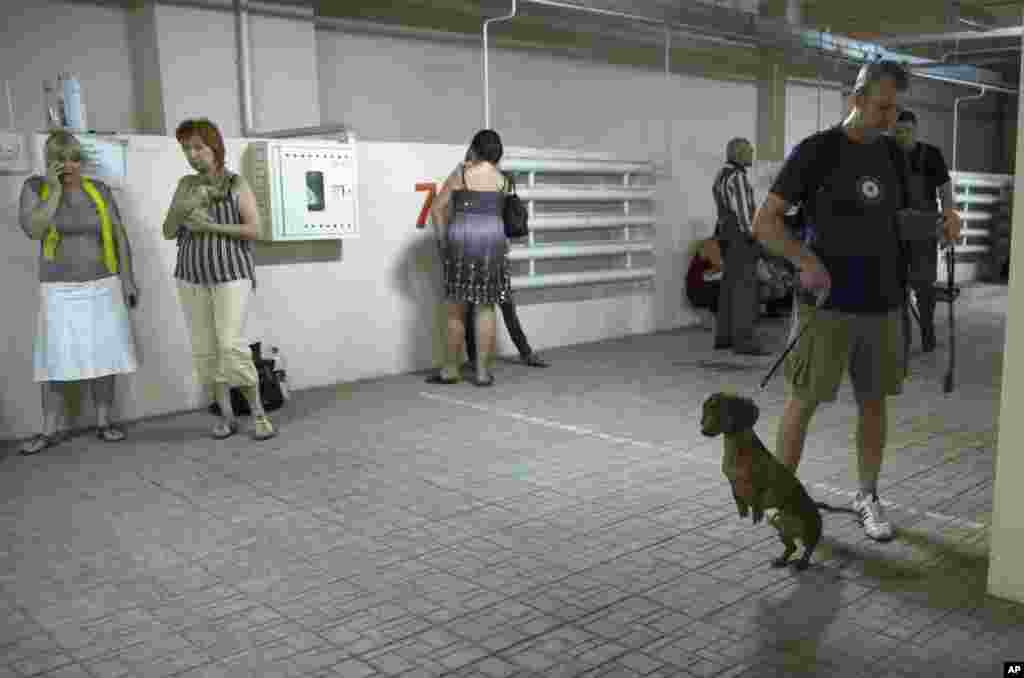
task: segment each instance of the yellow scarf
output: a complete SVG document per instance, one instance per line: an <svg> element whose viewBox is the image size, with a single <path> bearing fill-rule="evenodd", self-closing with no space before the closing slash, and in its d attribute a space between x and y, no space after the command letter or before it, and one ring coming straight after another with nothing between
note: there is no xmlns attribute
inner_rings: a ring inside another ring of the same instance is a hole
<svg viewBox="0 0 1024 678"><path fill-rule="evenodd" d="M94 203L99 214L101 225L101 234L103 249L103 260L110 273L114 274L118 273L118 261L114 244L112 224L106 204L101 195L90 180L83 177L82 182L83 189ZM51 261L55 260L57 248L61 240L61 236L55 227L51 225L45 238L43 252L46 259ZM49 186L44 183L40 192L40 197L45 201L49 194Z"/></svg>

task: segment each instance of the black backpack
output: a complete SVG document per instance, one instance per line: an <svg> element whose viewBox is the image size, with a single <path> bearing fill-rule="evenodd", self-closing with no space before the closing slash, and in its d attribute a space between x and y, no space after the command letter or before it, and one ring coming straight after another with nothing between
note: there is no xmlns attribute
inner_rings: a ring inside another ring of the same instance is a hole
<svg viewBox="0 0 1024 678"><path fill-rule="evenodd" d="M250 345L259 380L259 390L262 403L266 412L271 412L279 409L285 404L280 382L274 371L274 361L261 358L261 342L255 342ZM239 387L232 387L229 392L233 410L236 415L248 416L252 413L248 402ZM222 412L219 403L215 401L208 406L209 413L219 416Z"/></svg>
<svg viewBox="0 0 1024 678"><path fill-rule="evenodd" d="M825 189L831 179L832 170L839 162L839 151L842 139L840 135L845 134L841 126L835 126L821 133L824 137L820 142L809 170L814 182L808 189L808 200L798 205L796 210L784 217L787 228L802 242L806 242L808 221L806 202L811 202L817 193ZM893 138L886 136L882 139L887 146L892 164L897 170L902 186L904 208L910 206L908 158Z"/></svg>

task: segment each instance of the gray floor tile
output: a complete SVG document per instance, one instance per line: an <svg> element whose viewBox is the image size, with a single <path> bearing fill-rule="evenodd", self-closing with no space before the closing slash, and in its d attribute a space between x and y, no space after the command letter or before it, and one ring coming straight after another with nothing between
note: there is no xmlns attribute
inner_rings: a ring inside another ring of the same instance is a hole
<svg viewBox="0 0 1024 678"><path fill-rule="evenodd" d="M806 573L767 566L782 548L772 529L739 518L721 470L721 439L705 440L695 425L702 401L714 389L754 389L762 375L758 361L721 359L758 369L713 373L695 364L711 356L707 332L677 331L549 351L552 367L542 372L499 362L500 387L487 392L429 389L414 374L345 386L350 396L339 401L337 388L299 392L278 417L286 434L260 449L193 436L183 446L181 430L205 432L209 417L198 412L128 427L134 446L115 449L82 437L74 453L4 458L0 494L0 676L214 678L234 677L483 678L715 678L825 676L852 678L988 675L1024 643L1024 607L985 595L1000 360L1006 313L1005 288L983 287L984 303L967 293L958 313L961 344L993 348L962 353L955 396L940 393L945 348L929 358L916 354L904 395L891 400L889 442L879 490L898 532L894 542L877 545L849 516L825 514L825 534ZM845 506L856 488L855 407L845 385L836 404L818 410L810 430L799 475L815 498ZM756 396L762 411L757 433L771 446L785 400L781 379ZM765 335L780 348L786 327L768 324Z"/></svg>

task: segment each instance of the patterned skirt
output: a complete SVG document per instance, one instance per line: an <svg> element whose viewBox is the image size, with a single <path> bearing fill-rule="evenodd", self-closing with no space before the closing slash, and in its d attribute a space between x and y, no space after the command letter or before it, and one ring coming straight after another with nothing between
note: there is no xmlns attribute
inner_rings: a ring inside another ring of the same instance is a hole
<svg viewBox="0 0 1024 678"><path fill-rule="evenodd" d="M509 267L507 260L508 246L501 214L502 194L498 192L454 191L452 198L451 216L447 230L443 258L443 269L445 297L448 301L478 304L499 304L511 299L512 294Z"/></svg>

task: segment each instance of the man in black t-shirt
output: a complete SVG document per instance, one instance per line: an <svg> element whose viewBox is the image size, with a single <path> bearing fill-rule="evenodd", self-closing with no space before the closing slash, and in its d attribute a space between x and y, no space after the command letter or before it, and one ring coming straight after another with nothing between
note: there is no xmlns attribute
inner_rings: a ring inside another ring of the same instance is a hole
<svg viewBox="0 0 1024 678"><path fill-rule="evenodd" d="M893 159L902 159L894 141L884 135L896 123L898 95L909 87L906 70L896 62L880 61L862 67L851 94L852 111L840 126L812 135L801 142L790 154L754 220L754 234L770 251L787 258L799 269L802 289L827 293L821 309L799 294L792 332L806 325L807 330L787 359L785 371L790 388L777 439L777 453L795 474L810 420L819 403L835 401L844 372L849 371L858 406L857 444L860 491L853 502L868 536L879 541L891 538L893 532L877 497L877 481L882 462L886 425L886 397L900 393L905 372L902 357L902 310L904 303L906 269L896 225L897 212L905 207L902 173ZM802 203L807 217L807 246L787 233L783 215L792 205ZM948 238L959 235L959 222L951 217L943 225ZM821 167L825 157L831 167Z"/></svg>
<svg viewBox="0 0 1024 678"><path fill-rule="evenodd" d="M894 137L907 154L909 181L913 209L938 213L937 194L944 213L948 214L954 211L952 184L948 168L941 152L937 147L917 141L917 120L913 112L904 110L899 114L894 131ZM916 295L921 325L922 348L925 353L934 351L936 344L934 313L936 304L935 283L937 279L938 249L938 236L931 239L908 242L909 282ZM911 326L908 313L904 320L904 330L909 333L903 339L909 342Z"/></svg>

